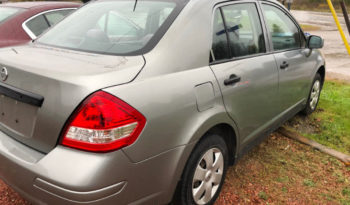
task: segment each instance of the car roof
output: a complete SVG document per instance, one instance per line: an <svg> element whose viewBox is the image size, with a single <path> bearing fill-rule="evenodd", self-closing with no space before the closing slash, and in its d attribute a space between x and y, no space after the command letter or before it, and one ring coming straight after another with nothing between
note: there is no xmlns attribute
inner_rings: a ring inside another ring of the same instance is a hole
<svg viewBox="0 0 350 205"><path fill-rule="evenodd" d="M0 7L13 7L27 9L31 9L36 7L51 6L49 7L56 6L61 6L76 7L82 4L78 3L68 2L48 1L37 1L35 2L19 2L5 3L0 5Z"/></svg>

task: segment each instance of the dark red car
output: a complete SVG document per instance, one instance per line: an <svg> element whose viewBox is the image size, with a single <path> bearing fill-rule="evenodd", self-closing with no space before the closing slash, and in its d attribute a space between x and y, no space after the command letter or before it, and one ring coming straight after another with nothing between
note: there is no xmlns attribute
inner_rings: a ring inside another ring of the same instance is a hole
<svg viewBox="0 0 350 205"><path fill-rule="evenodd" d="M22 44L34 39L50 27L63 19L67 15L72 12L77 8L82 5L78 3L64 2L22 2L20 3L10 3L0 4L0 47L3 47L15 45Z"/></svg>

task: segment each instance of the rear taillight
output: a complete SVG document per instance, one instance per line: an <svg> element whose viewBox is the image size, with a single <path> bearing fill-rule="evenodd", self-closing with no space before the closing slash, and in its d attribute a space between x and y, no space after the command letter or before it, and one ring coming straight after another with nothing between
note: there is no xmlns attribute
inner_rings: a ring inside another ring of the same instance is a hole
<svg viewBox="0 0 350 205"><path fill-rule="evenodd" d="M131 106L114 96L103 91L98 91L87 98L78 108L69 119L65 127L63 134L62 144L66 146L93 152L107 152L116 150L134 143L140 134L145 125L146 121L145 117Z"/></svg>

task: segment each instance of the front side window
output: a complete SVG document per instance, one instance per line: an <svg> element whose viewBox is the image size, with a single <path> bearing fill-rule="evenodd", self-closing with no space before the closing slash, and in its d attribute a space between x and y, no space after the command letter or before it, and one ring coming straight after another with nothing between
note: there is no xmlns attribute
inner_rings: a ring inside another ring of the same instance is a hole
<svg viewBox="0 0 350 205"><path fill-rule="evenodd" d="M121 1L100 1L92 2L78 10L64 20L40 38L37 42L49 45L91 52L111 54L127 54L139 51L147 45L147 44L160 29L164 23L179 5L177 5L177 1L167 0L148 0L142 1L125 0Z"/></svg>
<svg viewBox="0 0 350 205"><path fill-rule="evenodd" d="M230 50L232 57L240 57L244 56L257 54L266 52L264 36L261 24L256 5L253 3L247 3L245 4L236 4L222 7L222 10L224 17L226 25L226 29L229 35L229 44Z"/></svg>
<svg viewBox="0 0 350 205"><path fill-rule="evenodd" d="M14 15L21 11L22 9L17 8L5 7L0 7L0 23L4 21Z"/></svg>
<svg viewBox="0 0 350 205"><path fill-rule="evenodd" d="M298 28L288 15L276 7L269 5L263 4L263 10L272 40L274 50L286 50L300 48L301 46L301 36Z"/></svg>

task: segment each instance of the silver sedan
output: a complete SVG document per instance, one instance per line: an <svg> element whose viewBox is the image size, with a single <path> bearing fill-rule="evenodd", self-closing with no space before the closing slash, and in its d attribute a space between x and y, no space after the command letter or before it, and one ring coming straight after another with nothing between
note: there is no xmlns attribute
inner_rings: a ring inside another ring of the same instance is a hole
<svg viewBox="0 0 350 205"><path fill-rule="evenodd" d="M228 166L232 165L246 152L289 118L300 112L310 114L316 109L325 76L325 59L319 50L323 45L323 40L316 36L306 37L297 22L285 8L274 0L238 0L234 1L212 0L99 0L91 2L79 9L32 43L18 47L0 49L0 177L27 199L35 204L186 204L213 204L220 192Z"/></svg>

